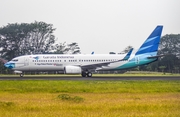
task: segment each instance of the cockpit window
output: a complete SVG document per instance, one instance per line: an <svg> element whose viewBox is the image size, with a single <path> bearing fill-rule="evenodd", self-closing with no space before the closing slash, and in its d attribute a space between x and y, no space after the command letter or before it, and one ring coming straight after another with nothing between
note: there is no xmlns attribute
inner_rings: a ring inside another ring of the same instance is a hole
<svg viewBox="0 0 180 117"><path fill-rule="evenodd" d="M17 62L18 60L19 59L14 59L11 61Z"/></svg>

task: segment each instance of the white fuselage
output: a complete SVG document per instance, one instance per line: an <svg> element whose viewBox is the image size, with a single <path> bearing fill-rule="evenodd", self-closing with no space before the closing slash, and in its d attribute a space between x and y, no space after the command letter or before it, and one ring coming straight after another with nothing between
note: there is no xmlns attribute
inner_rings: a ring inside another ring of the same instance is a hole
<svg viewBox="0 0 180 117"><path fill-rule="evenodd" d="M99 67L98 69L98 67L94 70L111 70L115 69L120 66L128 62L128 60L126 61L117 61L123 59L124 55L125 54L121 54L109 55L111 54L103 55L82 55L84 54L70 55L52 54L43 54L41 55L27 55L14 58L11 62L14 62L15 64L14 68L12 68L13 70L26 71L56 71L54 70L60 71L64 70L64 67L67 66L82 66L98 64L102 63L113 62L108 65ZM132 58L133 55L132 54L130 58Z"/></svg>

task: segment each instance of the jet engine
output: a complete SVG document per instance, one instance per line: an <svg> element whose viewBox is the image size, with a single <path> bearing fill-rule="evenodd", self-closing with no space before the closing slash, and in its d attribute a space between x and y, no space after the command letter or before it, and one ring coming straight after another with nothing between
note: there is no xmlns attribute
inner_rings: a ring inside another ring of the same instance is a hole
<svg viewBox="0 0 180 117"><path fill-rule="evenodd" d="M77 66L65 66L64 69L64 73L67 74L81 74L82 70L81 71L81 67Z"/></svg>

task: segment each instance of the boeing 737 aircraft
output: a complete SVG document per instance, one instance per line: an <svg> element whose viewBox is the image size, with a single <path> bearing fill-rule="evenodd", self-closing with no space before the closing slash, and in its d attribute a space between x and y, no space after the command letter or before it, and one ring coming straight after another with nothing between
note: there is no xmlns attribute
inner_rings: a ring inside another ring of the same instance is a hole
<svg viewBox="0 0 180 117"><path fill-rule="evenodd" d="M159 56L157 54L159 44L163 27L164 26L157 26L154 30L141 46L136 53L132 54L133 49L132 49L126 54L109 54L105 55L93 54L85 55L87 54L68 55L56 54L48 54L28 55L20 56L12 59L12 60L4 64L4 66L10 69L14 70L15 73L19 73L22 78L25 71L64 71L65 74L81 74L83 78L84 77L92 77L92 71L116 70L120 70L148 64L157 60Z"/></svg>

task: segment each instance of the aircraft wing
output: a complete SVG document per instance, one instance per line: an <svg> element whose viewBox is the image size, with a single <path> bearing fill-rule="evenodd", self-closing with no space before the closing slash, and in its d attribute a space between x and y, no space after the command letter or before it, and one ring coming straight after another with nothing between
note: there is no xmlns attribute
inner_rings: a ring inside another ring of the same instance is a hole
<svg viewBox="0 0 180 117"><path fill-rule="evenodd" d="M116 61L113 61L100 63L87 65L82 65L81 68L84 69L95 69L99 67L106 66L107 66L112 63L115 63L120 61L124 61L129 59L131 54L133 50L133 48L131 48L124 58Z"/></svg>

